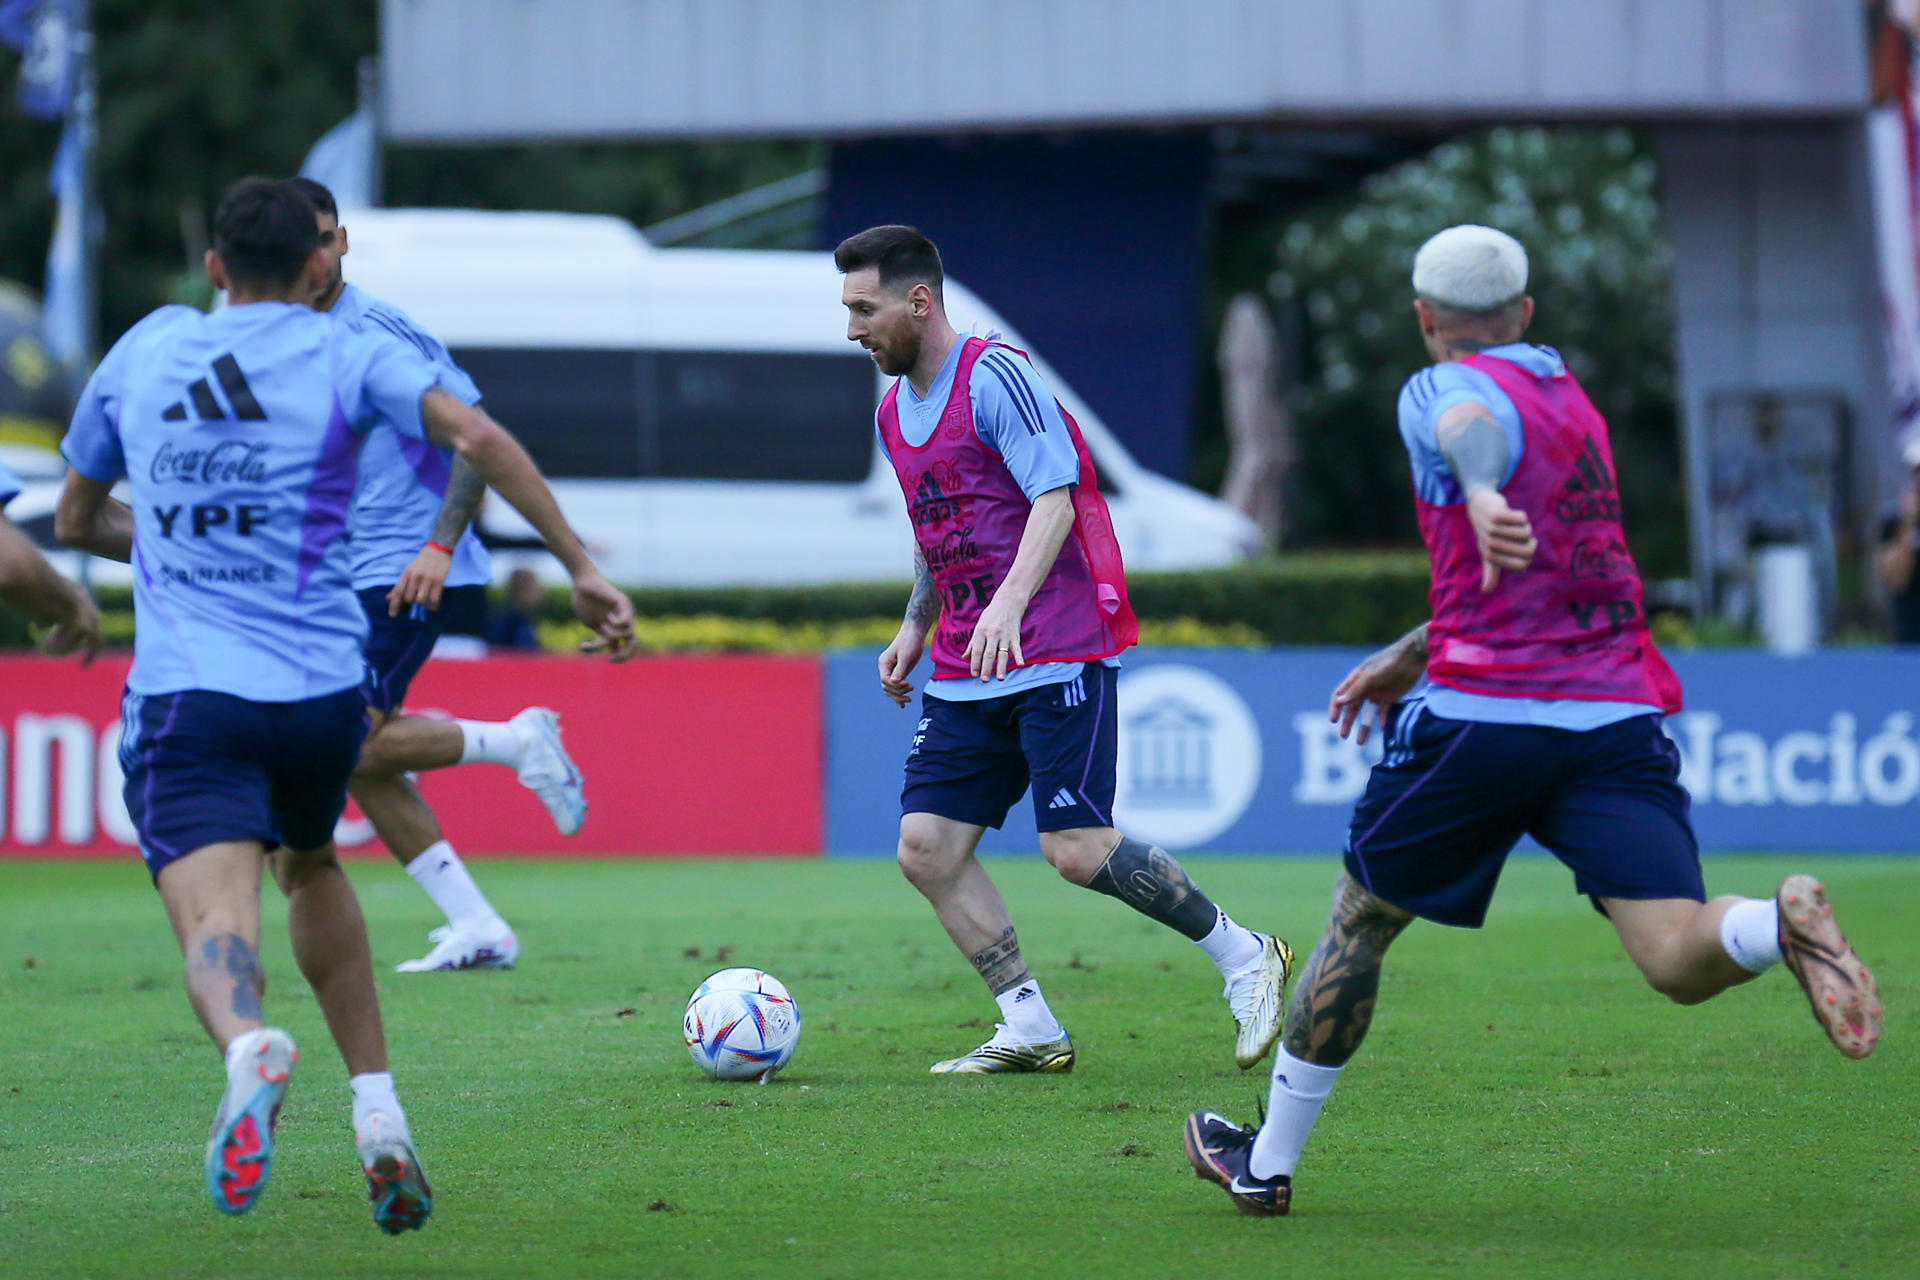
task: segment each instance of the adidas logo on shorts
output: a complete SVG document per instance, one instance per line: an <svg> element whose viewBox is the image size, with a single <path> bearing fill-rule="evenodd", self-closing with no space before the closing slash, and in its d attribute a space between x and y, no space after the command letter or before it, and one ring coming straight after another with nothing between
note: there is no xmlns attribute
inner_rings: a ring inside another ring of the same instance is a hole
<svg viewBox="0 0 1920 1280"><path fill-rule="evenodd" d="M1062 808L1073 807L1076 801L1063 786L1054 796L1049 803L1049 810Z"/></svg>

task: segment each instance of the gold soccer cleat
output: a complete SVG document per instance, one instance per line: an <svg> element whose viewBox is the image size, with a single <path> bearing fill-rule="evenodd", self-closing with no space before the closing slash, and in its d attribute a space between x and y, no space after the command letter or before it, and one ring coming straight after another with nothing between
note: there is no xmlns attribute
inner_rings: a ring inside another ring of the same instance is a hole
<svg viewBox="0 0 1920 1280"><path fill-rule="evenodd" d="M998 1024L993 1037L970 1053L957 1058L936 1063L929 1070L935 1074L1066 1073L1073 1069L1075 1057L1070 1038L1063 1034L1060 1039L1029 1045L1003 1024Z"/></svg>

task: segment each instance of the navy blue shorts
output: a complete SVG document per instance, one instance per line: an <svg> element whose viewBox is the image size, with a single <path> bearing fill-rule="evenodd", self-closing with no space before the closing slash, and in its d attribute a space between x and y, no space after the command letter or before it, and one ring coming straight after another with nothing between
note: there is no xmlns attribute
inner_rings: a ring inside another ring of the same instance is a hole
<svg viewBox="0 0 1920 1280"><path fill-rule="evenodd" d="M1504 862L1521 835L1530 834L1574 871L1577 892L1598 898L1706 900L1687 793L1678 783L1680 755L1653 715L1637 716L1589 731L1451 720L1433 715L1417 700L1396 705L1386 727L1386 750L1354 812L1345 854L1347 872L1374 895L1418 916L1448 925L1481 926Z"/></svg>
<svg viewBox="0 0 1920 1280"><path fill-rule="evenodd" d="M364 652L366 663L366 702L378 712L393 713L402 707L411 682L428 659L453 610L472 610L475 596L484 617L486 586L479 584L444 588L440 608L431 610L417 604L390 618L387 601L391 587L366 588L357 592L370 622Z"/></svg>
<svg viewBox="0 0 1920 1280"><path fill-rule="evenodd" d="M1091 661L1076 678L980 701L951 701L922 695L922 713L905 767L902 813L924 812L970 824L998 828L1031 783L1036 823L1041 832L1111 825L1117 761L1116 669Z"/></svg>
<svg viewBox="0 0 1920 1280"><path fill-rule="evenodd" d="M303 851L330 843L369 722L363 690L357 686L319 698L281 703L254 702L222 693L199 690L144 696L129 691L123 696L120 760L125 777L123 793L148 868L155 879L166 865L204 846L225 841L253 840Z"/></svg>

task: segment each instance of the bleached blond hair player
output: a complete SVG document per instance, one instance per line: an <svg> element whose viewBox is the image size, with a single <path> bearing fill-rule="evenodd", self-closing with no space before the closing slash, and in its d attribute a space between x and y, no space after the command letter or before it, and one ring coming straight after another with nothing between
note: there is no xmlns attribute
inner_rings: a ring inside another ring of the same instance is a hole
<svg viewBox="0 0 1920 1280"><path fill-rule="evenodd" d="M1649 637L1638 573L1626 543L1607 426L1554 349L1520 341L1533 313L1524 249L1494 228L1459 225L1436 234L1414 256L1414 307L1432 363L1409 378L1397 406L1433 577L1433 620L1362 663L1333 690L1329 716L1367 741L1367 707L1379 708L1386 749L1354 811L1329 921L1295 988L1275 1055L1267 1113L1259 1128L1243 1128L1208 1110L1189 1116L1182 1136L1191 1165L1251 1216L1287 1214L1296 1166L1325 1100L1372 1025L1386 949L1415 918L1472 929L1481 926L1506 857L1523 834L1533 836L1573 871L1574 886L1606 917L1649 985L1678 1004L1698 1004L1783 963L1802 987L1818 1024L1845 1056L1866 1058L1881 1033L1881 1007L1874 979L1837 926L1823 887L1811 875L1788 875L1773 898L1707 897L1675 746L1661 731L1661 716L1681 709L1679 682Z"/></svg>
<svg viewBox="0 0 1920 1280"><path fill-rule="evenodd" d="M1463 223L1433 235L1416 253L1412 276L1413 289L1419 298L1459 311L1487 312L1519 302L1525 297L1529 278L1529 262L1524 247L1510 235L1491 227Z"/></svg>

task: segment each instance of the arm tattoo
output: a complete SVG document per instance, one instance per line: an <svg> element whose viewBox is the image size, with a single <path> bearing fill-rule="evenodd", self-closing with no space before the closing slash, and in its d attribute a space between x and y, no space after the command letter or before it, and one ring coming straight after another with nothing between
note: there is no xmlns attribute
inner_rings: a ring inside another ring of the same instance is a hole
<svg viewBox="0 0 1920 1280"><path fill-rule="evenodd" d="M1497 489L1505 482L1511 458L1505 430L1492 418L1483 414L1461 423L1450 424L1441 428L1438 433L1440 451L1463 491L1470 495L1484 488Z"/></svg>
<svg viewBox="0 0 1920 1280"><path fill-rule="evenodd" d="M914 561L915 580L905 614L905 621L923 632L939 614L940 602L935 590L932 574L923 554L916 548Z"/></svg>
<svg viewBox="0 0 1920 1280"><path fill-rule="evenodd" d="M461 457L456 455L452 462L445 495L429 539L452 548L471 525L487 487L485 480Z"/></svg>
<svg viewBox="0 0 1920 1280"><path fill-rule="evenodd" d="M1342 1066L1356 1052L1368 1032L1375 1009L1382 959L1388 946L1413 918L1379 899L1343 874L1337 886L1329 924L1297 980L1287 1013L1284 1036L1285 1050L1303 1060L1326 1066Z"/></svg>
<svg viewBox="0 0 1920 1280"><path fill-rule="evenodd" d="M998 940L970 957L971 962L996 996L1031 978L1030 970L1021 953L1014 928L1009 925Z"/></svg>
<svg viewBox="0 0 1920 1280"><path fill-rule="evenodd" d="M236 934L227 934L206 941L189 964L209 976L222 974L232 983L231 1010L235 1016L258 1020L261 1016L261 999L265 986L265 974L252 947Z"/></svg>
<svg viewBox="0 0 1920 1280"><path fill-rule="evenodd" d="M1428 623L1422 623L1400 639L1393 647L1416 659L1424 664L1429 656L1428 643Z"/></svg>

